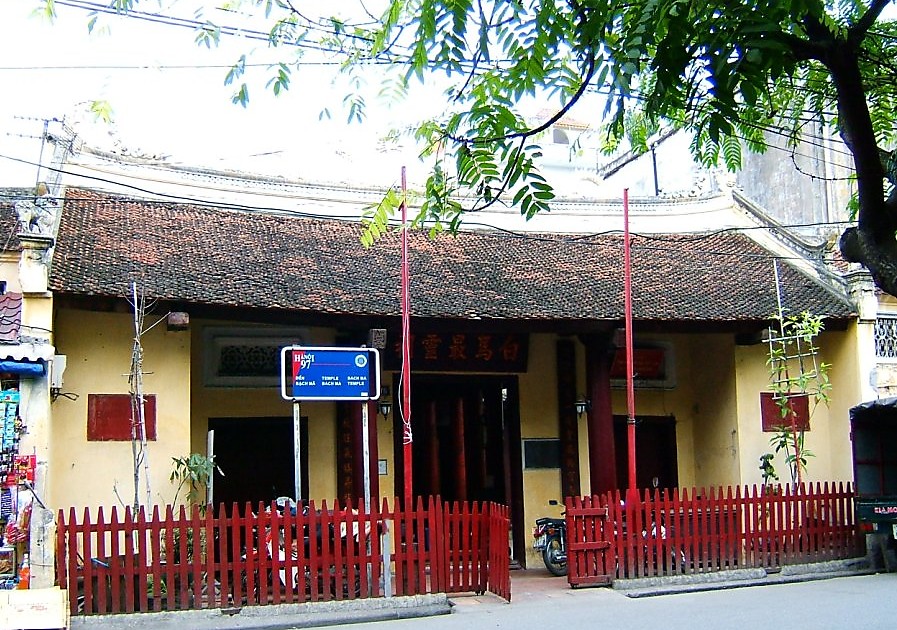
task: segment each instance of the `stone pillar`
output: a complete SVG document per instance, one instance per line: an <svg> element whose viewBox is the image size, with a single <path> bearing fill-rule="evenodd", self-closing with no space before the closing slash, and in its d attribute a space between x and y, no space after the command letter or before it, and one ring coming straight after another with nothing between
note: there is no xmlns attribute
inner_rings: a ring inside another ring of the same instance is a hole
<svg viewBox="0 0 897 630"><path fill-rule="evenodd" d="M47 292L48 284L48 252L54 241L51 237L35 234L19 233L18 237L22 247L22 252L19 267L20 282L23 294L43 294Z"/></svg>
<svg viewBox="0 0 897 630"><path fill-rule="evenodd" d="M55 513L50 505L49 468L51 439L49 373L39 378L22 380L20 385L21 397L20 407L26 430L20 443L20 454L36 454L34 493L36 498L32 504L29 551L31 570L31 588L45 588L53 586L55 579ZM52 326L52 297L48 290L48 274L49 250L53 244L53 238L43 233L22 232L18 234L22 249L19 265L19 278L23 295L21 343L30 343L36 348L47 348L42 354L53 356L50 333Z"/></svg>

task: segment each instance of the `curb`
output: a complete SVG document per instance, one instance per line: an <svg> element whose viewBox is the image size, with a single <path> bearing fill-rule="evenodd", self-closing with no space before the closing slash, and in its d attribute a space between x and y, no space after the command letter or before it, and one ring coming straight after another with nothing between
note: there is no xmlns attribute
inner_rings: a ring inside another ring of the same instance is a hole
<svg viewBox="0 0 897 630"><path fill-rule="evenodd" d="M803 582L840 577L866 575L875 573L865 557L845 560L784 566L779 570L753 569L737 569L701 574L678 575L652 578L640 578L614 581L612 588L629 598L636 598L757 586Z"/></svg>
<svg viewBox="0 0 897 630"><path fill-rule="evenodd" d="M71 617L70 630L90 630L94 629L113 630L182 630L187 627L193 630L240 630L306 628L395 619L415 618L447 614L451 613L451 605L445 593L404 597L376 598L335 602L314 602L233 608L108 615L98 615Z"/></svg>

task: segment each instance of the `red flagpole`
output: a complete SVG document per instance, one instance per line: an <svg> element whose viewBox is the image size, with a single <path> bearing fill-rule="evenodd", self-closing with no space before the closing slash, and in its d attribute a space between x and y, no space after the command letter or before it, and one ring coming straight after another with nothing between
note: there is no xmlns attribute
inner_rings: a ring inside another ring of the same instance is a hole
<svg viewBox="0 0 897 630"><path fill-rule="evenodd" d="M402 393L400 410L403 426L403 452L404 490L403 494L406 508L411 510L413 501L412 478L412 442L410 392L411 353L410 348L410 302L408 256L408 242L406 198L406 170L404 165L401 170L402 199L401 208L402 229L401 254L401 295L402 317L402 356L401 377Z"/></svg>
<svg viewBox="0 0 897 630"><path fill-rule="evenodd" d="M626 357L627 405L628 420L627 425L628 471L629 491L637 491L636 470L636 430L634 387L634 368L633 349L632 316L631 264L629 226L628 187L623 191L624 237L624 296Z"/></svg>

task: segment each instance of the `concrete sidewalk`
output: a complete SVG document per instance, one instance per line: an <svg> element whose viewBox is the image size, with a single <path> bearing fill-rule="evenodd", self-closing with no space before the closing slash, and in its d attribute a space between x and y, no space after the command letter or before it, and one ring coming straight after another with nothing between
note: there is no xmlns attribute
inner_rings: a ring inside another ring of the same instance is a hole
<svg viewBox="0 0 897 630"><path fill-rule="evenodd" d="M613 589L633 598L693 592L800 582L874 573L867 558L850 559L798 565L787 565L776 571L769 571L762 569L736 569L716 572L623 580L616 580L613 584Z"/></svg>
<svg viewBox="0 0 897 630"><path fill-rule="evenodd" d="M105 630L227 630L280 629L318 627L384 620L434 616L451 613L451 606L446 594L412 596L294 604L287 604L233 608L109 615L80 616L71 618L70 626L72 630L100 629Z"/></svg>
<svg viewBox="0 0 897 630"><path fill-rule="evenodd" d="M288 604L224 609L71 617L71 630L218 630L238 630L307 628L478 611L485 608L513 606L514 602L545 603L575 597L590 588L572 589L565 578L552 576L542 566L527 570L512 570L511 575L512 603L491 594L440 594L297 604ZM817 580L874 573L866 558L783 567L779 572L768 572L762 569L745 569L708 573L615 581L612 588L617 593L633 598Z"/></svg>

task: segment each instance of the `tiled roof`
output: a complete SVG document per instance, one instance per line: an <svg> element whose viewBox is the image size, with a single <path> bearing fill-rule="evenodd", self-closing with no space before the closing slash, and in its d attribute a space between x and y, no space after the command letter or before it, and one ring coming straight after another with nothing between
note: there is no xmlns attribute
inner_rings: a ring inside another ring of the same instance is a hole
<svg viewBox="0 0 897 630"><path fill-rule="evenodd" d="M77 295L128 296L130 283L136 279L150 298L211 305L339 314L399 316L400 235L392 231L369 250L360 245L360 226L356 223L121 198L84 190L68 190L50 280L52 291ZM623 240L620 234L578 238L552 235L470 232L429 240L423 232L410 234L411 301L415 317L516 320L616 320L623 317ZM723 322L766 319L777 310L772 256L742 234L721 233L712 235L634 237L632 245L633 308L635 320ZM845 319L853 313L849 303L786 264L779 264L785 308Z"/></svg>

